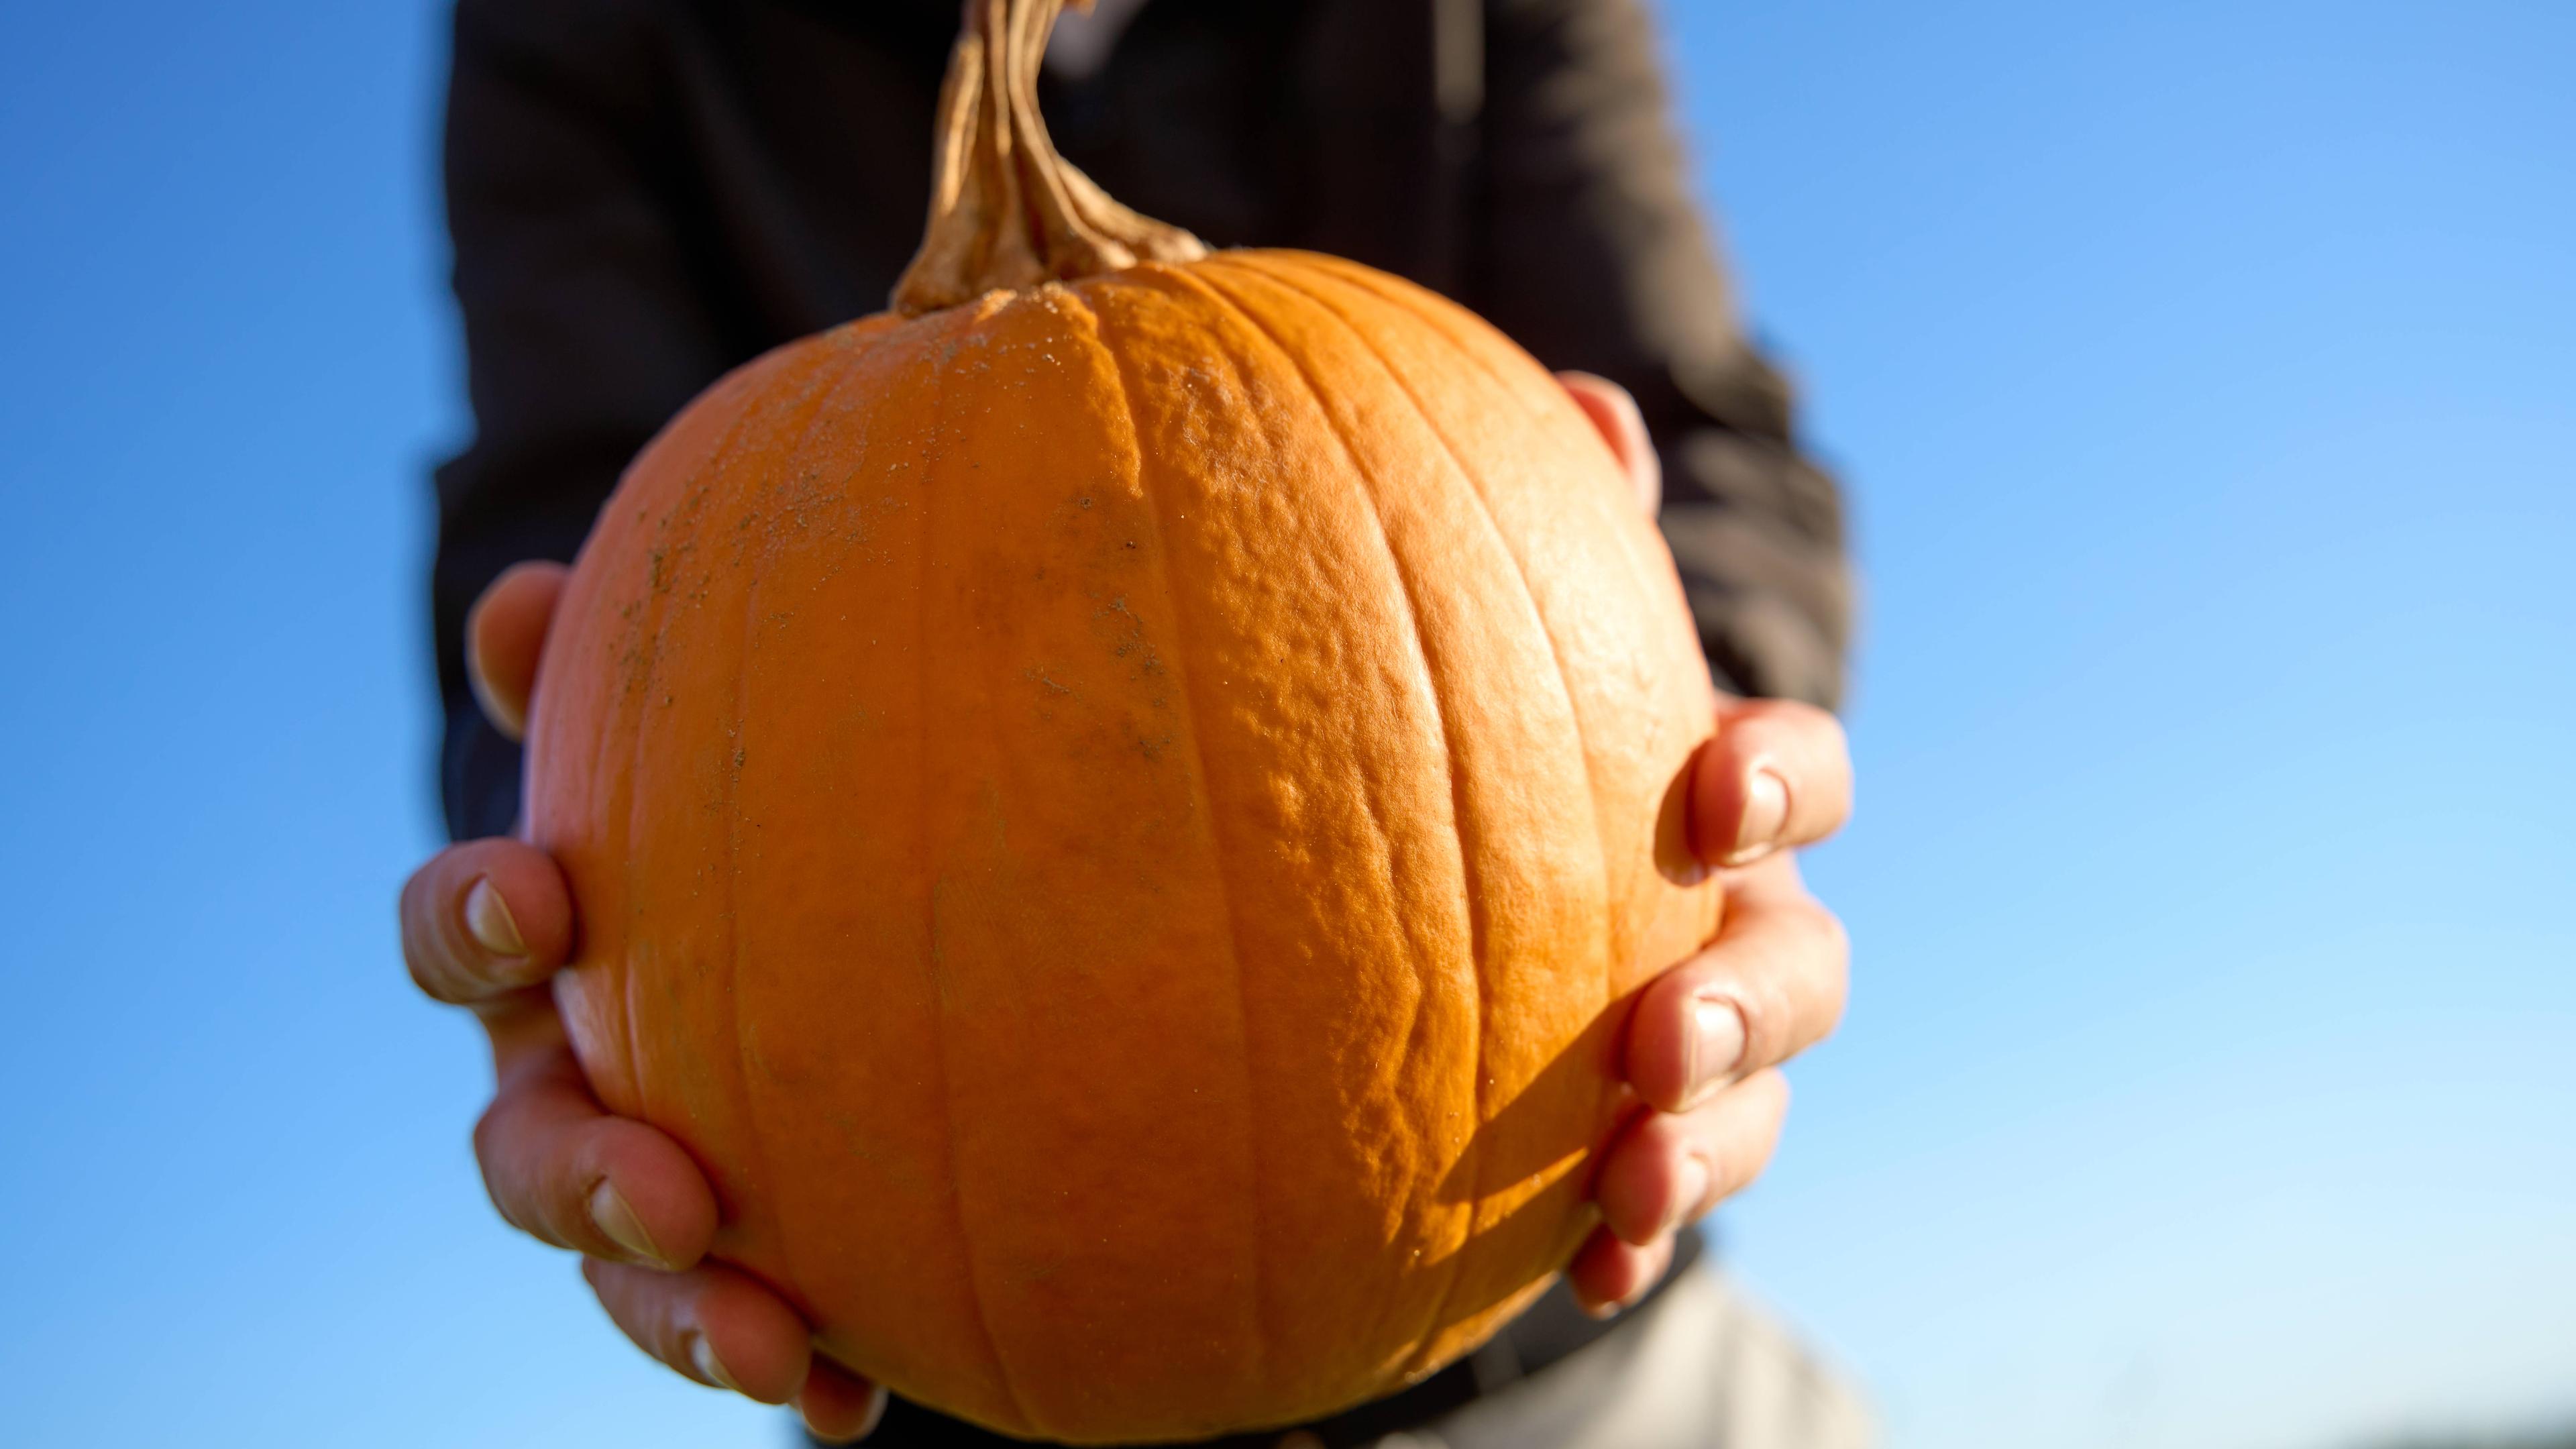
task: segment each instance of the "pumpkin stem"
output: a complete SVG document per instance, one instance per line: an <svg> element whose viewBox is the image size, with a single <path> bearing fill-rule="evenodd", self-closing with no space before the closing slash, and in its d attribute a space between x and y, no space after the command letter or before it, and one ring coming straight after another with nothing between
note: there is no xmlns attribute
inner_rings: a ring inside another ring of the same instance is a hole
<svg viewBox="0 0 2576 1449"><path fill-rule="evenodd" d="M1183 262L1206 256L1208 248L1189 232L1140 215L1117 202L1056 152L1038 110L1037 83L1049 36L1066 0L967 0L965 27L956 43L940 100L934 192L922 246L891 294L894 311L911 317L963 303L996 289L1016 289L1114 271L1148 260Z"/></svg>

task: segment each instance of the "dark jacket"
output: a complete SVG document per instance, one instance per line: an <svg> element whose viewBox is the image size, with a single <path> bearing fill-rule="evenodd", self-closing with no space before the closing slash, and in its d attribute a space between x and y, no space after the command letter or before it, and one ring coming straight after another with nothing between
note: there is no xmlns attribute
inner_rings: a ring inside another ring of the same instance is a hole
<svg viewBox="0 0 2576 1449"><path fill-rule="evenodd" d="M1076 86L1049 77L1044 104L1060 148L1119 199L1219 244L1291 245L1335 252L1413 278L1476 309L1551 366L1599 372L1635 393L1657 441L1667 474L1663 520L1719 681L1741 692L1835 701L1851 607L1834 484L1793 448L1788 390L1746 343L1686 175L1647 21L1634 0L1162 0L1139 13L1103 73ZM517 751L482 722L463 679L462 620L481 588L513 561L571 558L627 460L676 409L728 368L784 341L878 309L918 241L928 198L933 103L959 10L947 0L460 0L447 126L446 182L476 438L438 473L439 529L432 608L446 730L441 775L447 826L459 838L507 831L517 811Z"/></svg>
<svg viewBox="0 0 2576 1449"><path fill-rule="evenodd" d="M1686 175L1648 24L1636 0L1153 0L1135 18L1104 70L1080 83L1049 75L1042 102L1060 149L1121 201L1223 244L1283 245L1338 253L1409 277L1465 302L1553 367L1589 370L1623 384L1638 398L1666 468L1663 519L1718 681L1741 692L1834 701L1850 615L1838 496L1830 480L1794 450L1787 389L1746 343ZM483 586L514 561L571 558L628 459L688 399L728 369L775 345L878 309L919 240L929 193L934 101L960 13L955 0L459 0L446 135L446 185L477 435L439 474L433 617L446 730L441 775L447 826L459 838L507 832L517 813L518 751L481 720L463 677L463 618ZM1584 1332L1563 1302L1516 1325L1523 1360L1557 1351Z"/></svg>

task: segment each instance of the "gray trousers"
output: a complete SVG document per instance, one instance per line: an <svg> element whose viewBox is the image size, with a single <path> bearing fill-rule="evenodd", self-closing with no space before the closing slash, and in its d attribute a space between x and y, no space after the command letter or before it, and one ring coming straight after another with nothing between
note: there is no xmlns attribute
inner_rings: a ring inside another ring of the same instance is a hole
<svg viewBox="0 0 2576 1449"><path fill-rule="evenodd" d="M1641 1310L1646 1321L1466 1405L1419 1429L1381 1437L1375 1449L1869 1449L1877 1438L1871 1415L1854 1390L1812 1356L1779 1322L1743 1295L1711 1261L1690 1266ZM1300 1432L1281 1438L1278 1449L1310 1449L1321 1441Z"/></svg>

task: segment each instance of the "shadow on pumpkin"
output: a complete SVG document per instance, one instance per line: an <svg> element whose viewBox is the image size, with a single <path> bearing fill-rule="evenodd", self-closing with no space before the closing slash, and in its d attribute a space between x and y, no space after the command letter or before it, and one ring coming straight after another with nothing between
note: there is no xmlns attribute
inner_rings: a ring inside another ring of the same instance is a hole
<svg viewBox="0 0 2576 1449"><path fill-rule="evenodd" d="M1472 1136L1468 1147L1436 1188L1437 1200L1454 1204L1501 1193L1534 1177L1548 1178L1547 1184L1480 1225L1459 1266L1460 1276L1444 1303L1441 1328L1477 1316L1527 1287L1526 1266L1536 1261L1560 1269L1599 1219L1589 1203L1600 1154L1645 1106L1617 1078L1614 1069L1636 997L1634 992L1614 1003Z"/></svg>
<svg viewBox="0 0 2576 1449"><path fill-rule="evenodd" d="M1668 783L1659 802L1655 826L1654 860L1658 873L1674 886L1687 888L1705 881L1710 873L1709 867L1697 857L1690 844L1690 785L1698 753L1695 749Z"/></svg>
<svg viewBox="0 0 2576 1449"><path fill-rule="evenodd" d="M1624 1064L1629 1026L1637 1002L1661 971L1649 971L1601 1010L1585 1028L1472 1134L1468 1146L1436 1187L1437 1201L1454 1205L1507 1191L1513 1184L1544 1176L1553 1180L1480 1228L1463 1278L1445 1306L1443 1326L1478 1315L1520 1291L1527 1282L1506 1273L1475 1274L1476 1264L1527 1264L1544 1244L1545 1260L1561 1266L1598 1220L1589 1204L1599 1161L1608 1147L1637 1117L1650 1110L1624 1082ZM1689 849L1689 767L1687 763L1668 783L1658 807L1654 857L1657 872L1676 887L1697 886L1711 873Z"/></svg>

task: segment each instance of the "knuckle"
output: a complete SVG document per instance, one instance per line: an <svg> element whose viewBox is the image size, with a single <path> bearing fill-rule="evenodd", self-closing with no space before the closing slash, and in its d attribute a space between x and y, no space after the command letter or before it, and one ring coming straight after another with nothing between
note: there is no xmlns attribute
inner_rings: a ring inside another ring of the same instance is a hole
<svg viewBox="0 0 2576 1449"><path fill-rule="evenodd" d="M417 870L404 884L398 900L397 923L401 949L407 971L416 985L433 996L441 995L434 906L432 874L440 863L436 859Z"/></svg>
<svg viewBox="0 0 2576 1449"><path fill-rule="evenodd" d="M469 1006L488 994L475 979L467 962L459 960L454 953L431 948L415 953L406 953L409 974L416 987L433 1000L443 1005Z"/></svg>
<svg viewBox="0 0 2576 1449"><path fill-rule="evenodd" d="M1687 1114L1656 1112L1646 1117L1639 1127L1635 1140L1635 1160L1642 1169L1664 1173L1689 1147L1688 1133L1685 1125Z"/></svg>
<svg viewBox="0 0 2576 1449"><path fill-rule="evenodd" d="M1809 1034L1818 1038L1833 1029L1843 1014L1848 999L1851 946L1848 929L1837 915L1818 904L1805 909L1807 946L1808 1010L1800 1015L1812 1024Z"/></svg>
<svg viewBox="0 0 2576 1449"><path fill-rule="evenodd" d="M1708 1193L1712 1201L1737 1194L1759 1169L1759 1142L1753 1142L1752 1124L1740 1108L1721 1115L1700 1138L1700 1156L1708 1165Z"/></svg>
<svg viewBox="0 0 2576 1449"><path fill-rule="evenodd" d="M405 954L409 977L417 988L426 995L443 1004L459 1004L459 998L442 970L408 949Z"/></svg>
<svg viewBox="0 0 2576 1449"><path fill-rule="evenodd" d="M1606 1172L1600 1195L1607 1215L1622 1240L1635 1242L1658 1228L1669 1216L1671 1198L1678 1189L1681 1162L1689 1147L1671 1125L1678 1119L1659 1113L1622 1148Z"/></svg>
<svg viewBox="0 0 2576 1449"><path fill-rule="evenodd" d="M1701 1207L1704 1211L1750 1186L1767 1167L1779 1136L1777 1112L1733 1113L1722 1129L1710 1133L1700 1149L1709 1169L1710 1189Z"/></svg>
<svg viewBox="0 0 2576 1449"><path fill-rule="evenodd" d="M476 1121L471 1136L478 1167L488 1185L493 1181L508 1127L504 1099L496 1099L487 1105Z"/></svg>
<svg viewBox="0 0 2576 1449"><path fill-rule="evenodd" d="M485 1109L476 1124L472 1136L477 1165L488 1197L498 1215L513 1227L540 1236L538 1229L518 1208L515 1194L509 1191L504 1145L508 1127L503 1104L497 1101Z"/></svg>
<svg viewBox="0 0 2576 1449"><path fill-rule="evenodd" d="M1837 749L1843 747L1845 736L1841 721L1829 711L1803 700L1776 699L1765 702L1765 711L1782 733L1801 737L1811 745Z"/></svg>
<svg viewBox="0 0 2576 1449"><path fill-rule="evenodd" d="M1745 702L1743 723L1748 733L1759 733L1772 739L1804 732L1812 707L1799 700L1777 697L1760 697Z"/></svg>
<svg viewBox="0 0 2576 1449"><path fill-rule="evenodd" d="M444 1004L467 1004L485 993L473 975L479 949L458 918L457 883L473 874L476 857L471 845L445 849L415 872L403 889L399 922L403 956L410 978L421 991Z"/></svg>
<svg viewBox="0 0 2576 1449"><path fill-rule="evenodd" d="M1848 931L1839 916L1819 902L1811 899L1800 904L1792 914L1803 948L1803 956L1814 965L1834 969L1847 959L1849 952Z"/></svg>
<svg viewBox="0 0 2576 1449"><path fill-rule="evenodd" d="M1789 1051L1790 1025L1796 1018L1786 981L1780 973L1767 973L1741 985L1734 996L1744 1022L1745 1042L1740 1072L1766 1067L1782 1059Z"/></svg>
<svg viewBox="0 0 2576 1449"><path fill-rule="evenodd" d="M1702 1215L1741 1186L1737 1176L1739 1155L1724 1132L1709 1132L1697 1148L1697 1154L1708 1172L1700 1202L1687 1206L1692 1216Z"/></svg>
<svg viewBox="0 0 2576 1449"><path fill-rule="evenodd" d="M1711 1152L1711 1187L1701 1211L1711 1210L1720 1202L1749 1188L1766 1167L1769 1156L1769 1144L1766 1140L1759 1143L1742 1143Z"/></svg>
<svg viewBox="0 0 2576 1449"><path fill-rule="evenodd" d="M513 1226L550 1245L586 1250L583 1231L586 1218L577 1189L580 1178L572 1163L563 1160L549 1138L532 1136L511 1095L505 1093L487 1107L475 1130L476 1157L487 1192L500 1216Z"/></svg>
<svg viewBox="0 0 2576 1449"><path fill-rule="evenodd" d="M1756 1117L1761 1142L1766 1155L1779 1136L1789 1108L1790 1094L1786 1074L1780 1068L1770 1068L1759 1074L1753 1083L1760 1094L1761 1109Z"/></svg>
<svg viewBox="0 0 2576 1449"><path fill-rule="evenodd" d="M1840 718L1829 711L1803 702L1798 706L1803 726L1812 732L1817 745L1831 757L1838 759L1848 756L1848 733Z"/></svg>

